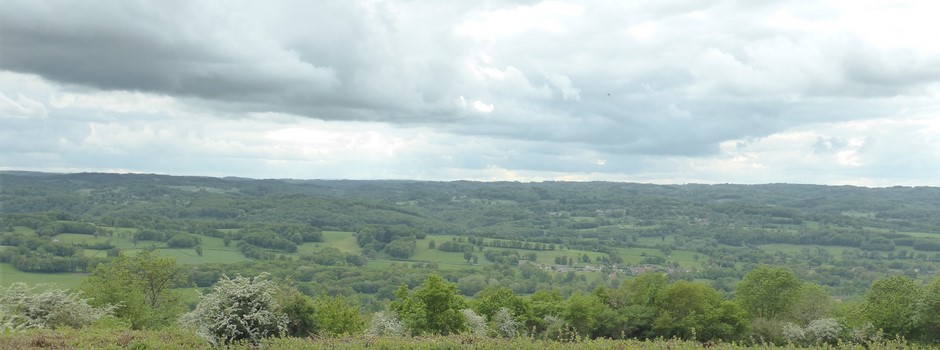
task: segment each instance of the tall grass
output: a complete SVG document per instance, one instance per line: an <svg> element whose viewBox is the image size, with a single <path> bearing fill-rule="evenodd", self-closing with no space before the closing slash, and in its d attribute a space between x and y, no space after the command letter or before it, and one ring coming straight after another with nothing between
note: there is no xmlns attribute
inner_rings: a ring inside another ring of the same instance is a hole
<svg viewBox="0 0 940 350"><path fill-rule="evenodd" d="M880 343L858 344L845 343L807 347L792 345L745 345L730 343L702 343L670 339L662 339L652 341L599 339L564 342L527 338L504 339L479 337L467 335L403 338L356 336L333 338L274 338L265 340L258 345L244 344L233 344L229 349L444 349L521 349L541 350L582 349L587 350L620 349L624 350L637 349L689 350L696 349L720 349L724 350L747 349L849 349L866 350L929 349L929 346L909 343L897 340ZM0 336L0 349L212 349L214 348L191 332L176 329L135 331L120 327L95 326L82 329L30 330Z"/></svg>

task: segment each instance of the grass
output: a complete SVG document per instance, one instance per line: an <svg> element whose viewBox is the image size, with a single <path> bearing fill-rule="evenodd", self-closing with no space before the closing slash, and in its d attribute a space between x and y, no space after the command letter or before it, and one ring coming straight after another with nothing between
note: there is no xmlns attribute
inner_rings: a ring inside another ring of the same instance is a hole
<svg viewBox="0 0 940 350"><path fill-rule="evenodd" d="M132 248L134 243L124 238L115 238L100 235L96 237L92 235L78 234L64 233L54 236L53 238L61 243L82 244L92 244L109 242L116 247L123 249Z"/></svg>
<svg viewBox="0 0 940 350"><path fill-rule="evenodd" d="M224 264L235 263L248 260L241 252L237 251L214 249L203 249L203 255L199 257L194 248L164 248L156 250L160 255L166 257L171 257L176 259L177 263L184 265L194 265L210 263L222 263Z"/></svg>
<svg viewBox="0 0 940 350"><path fill-rule="evenodd" d="M97 237L78 234L59 234L55 238L67 243L100 243L109 241L127 255L134 255L151 245L157 245L157 252L162 256L175 258L178 263L184 265L196 265L210 263L235 263L248 260L236 247L236 242L232 242L226 247L222 238L199 235L204 255L199 256L193 248L167 248L163 242L151 241L140 241L135 245L130 238L136 230L129 228L101 227L108 234ZM428 248L428 241L433 240L439 244L453 240L457 236L445 235L430 235L423 239L417 240L415 254L408 260L398 260L374 259L369 262L370 267L387 267L394 263L410 265L416 262L435 262L440 270L453 270L476 269L493 264L484 258L483 252L477 251L472 252L479 258L477 264L469 264L464 258L462 252L448 252ZM325 247L331 247L350 254L360 254L363 250L358 246L353 232L323 231L324 242L300 244L297 254L286 254L294 257ZM85 274L60 274L54 275L18 272L7 263L2 270L2 281L6 284L19 281L30 283L44 282L50 280L60 281L65 286L77 285ZM598 257L606 257L605 253L579 250L565 250L543 251L516 249L520 254L536 253L536 262L551 265L555 263L555 257L567 256L578 261L577 265L583 265L581 259L584 254L589 256L593 265ZM663 256L662 252L656 249L636 248L620 248L621 254L627 264L641 262L644 253L648 256ZM668 261L678 261L683 267L694 267L702 265L692 259L693 252L674 251ZM104 250L84 249L85 255L91 257L103 257L108 253ZM19 226L18 230L24 233L34 233L30 229ZM650 243L662 241L657 237L650 237ZM484 249L511 250L511 248L501 248L485 247ZM668 237L666 243L670 243L673 237Z"/></svg>
<svg viewBox="0 0 940 350"><path fill-rule="evenodd" d="M428 248L427 243L419 241L414 254L409 260L428 262L435 262L447 264L460 264L467 265L467 261L463 258L464 254L461 252L449 252ZM475 251L472 253L478 257L478 263L486 263L482 252Z"/></svg>
<svg viewBox="0 0 940 350"><path fill-rule="evenodd" d="M36 273L20 271L16 269L9 263L0 263L0 286L8 286L13 283L18 282L26 283L32 285L46 283L53 283L61 288L70 288L78 286L84 278L88 275L84 273Z"/></svg>
<svg viewBox="0 0 940 350"><path fill-rule="evenodd" d="M804 249L809 249L811 255L815 255L817 250L821 248L828 252L834 259L841 259L842 253L845 250L853 250L858 248L853 247L837 246L807 245L785 244L767 244L759 246L761 250L769 252L782 252L791 255L801 254Z"/></svg>
<svg viewBox="0 0 940 350"><path fill-rule="evenodd" d="M875 217L875 213L873 212L848 211L844 211L840 214L847 216L855 218L867 218L874 219Z"/></svg>
<svg viewBox="0 0 940 350"><path fill-rule="evenodd" d="M30 235L35 234L34 230L28 227L19 226L15 226L14 228L14 232L17 233L26 234Z"/></svg>
<svg viewBox="0 0 940 350"><path fill-rule="evenodd" d="M323 231L324 245L335 248L343 252L356 255L360 254L362 250L359 246L353 232L327 231Z"/></svg>
<svg viewBox="0 0 940 350"><path fill-rule="evenodd" d="M97 228L101 231L109 233L112 237L119 238L124 238L130 240L133 236L138 230L137 228L113 227L100 226Z"/></svg>
<svg viewBox="0 0 940 350"><path fill-rule="evenodd" d="M664 240L660 235L655 237L638 237L635 243L644 245L649 246L664 245L668 246L673 244L675 240L675 236L666 236Z"/></svg>
<svg viewBox="0 0 940 350"><path fill-rule="evenodd" d="M940 233L922 232L901 232L899 233L905 234L912 237L921 238L940 238Z"/></svg>
<svg viewBox="0 0 940 350"><path fill-rule="evenodd" d="M703 268L702 261L707 259L707 257L703 257L702 255L695 252L680 250L673 250L668 258L670 261L674 261L679 262L680 266L687 268L695 268L699 269ZM695 256L698 256L698 259L695 259Z"/></svg>
<svg viewBox="0 0 940 350"><path fill-rule="evenodd" d="M195 235L201 240L199 245L204 249L224 250L237 251L238 250L235 244L236 242L230 242L230 246L225 246L223 238L214 237L196 234Z"/></svg>
<svg viewBox="0 0 940 350"><path fill-rule="evenodd" d="M596 221L596 217L583 217L571 216L573 217L569 217L569 220L573 222L585 222L592 223Z"/></svg>
<svg viewBox="0 0 940 350"><path fill-rule="evenodd" d="M763 345L746 345L718 342L705 344L697 342L674 339L640 340L621 340L603 339L589 340L579 339L564 342L524 337L507 339L465 335L445 336L395 337L374 337L357 335L334 338L324 337L295 338L291 337L265 339L256 345L244 343L229 345L227 349L428 349L510 349L535 350L590 349L594 350L617 349L627 350L640 349L670 349L675 350L710 349L727 350L750 349L863 349L873 350L925 349L930 347L898 340L889 340L883 343L868 343L862 344L842 343L832 346ZM62 328L54 330L36 329L23 331L0 337L0 349L29 349L46 348L69 349L75 348L84 349L214 349L207 342L197 337L193 332L175 329L161 330L130 330L119 325L102 324L79 329Z"/></svg>

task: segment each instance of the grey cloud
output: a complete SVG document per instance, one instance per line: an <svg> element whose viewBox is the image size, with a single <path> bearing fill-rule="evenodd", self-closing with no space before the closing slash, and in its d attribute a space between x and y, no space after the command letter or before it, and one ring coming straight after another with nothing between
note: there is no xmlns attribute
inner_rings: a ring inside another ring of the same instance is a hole
<svg viewBox="0 0 940 350"><path fill-rule="evenodd" d="M586 2L581 16L560 24L566 30L523 30L511 37L477 38L457 33L455 27L467 20L483 18L487 11L533 6L538 2L355 2L349 1L200 3L188 1L69 2L7 0L0 14L2 69L34 74L78 88L139 91L171 95L221 115L249 112L289 113L324 120L359 120L428 127L458 135L539 143L560 143L569 148L597 152L611 159L641 155L705 156L715 154L721 141L748 138L758 138L802 125L882 116L902 103L918 107L919 101L909 98L940 79L938 59L876 49L849 37L823 37L766 27L761 21L788 2L723 1L709 4L696 1L660 1L649 3ZM553 163L549 157L528 161L522 156L504 162L542 169ZM495 106L489 114L458 105L459 97ZM823 18L833 15L820 4L796 13L807 18ZM629 29L647 22L654 28L649 38L633 37ZM502 74L503 78L489 78L471 70L470 64Z"/></svg>

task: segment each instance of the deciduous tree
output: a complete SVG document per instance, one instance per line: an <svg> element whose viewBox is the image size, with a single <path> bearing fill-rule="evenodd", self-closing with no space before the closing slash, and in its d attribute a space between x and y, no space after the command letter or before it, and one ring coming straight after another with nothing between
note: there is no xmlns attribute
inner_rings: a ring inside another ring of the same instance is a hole
<svg viewBox="0 0 940 350"><path fill-rule="evenodd" d="M170 324L182 311L181 296L172 289L184 281L185 276L180 266L171 258L159 257L155 252L142 252L132 257L120 256L105 264L99 264L87 279L81 284L80 289L91 299L90 304L97 306L109 304L118 305L115 316L129 320L133 328L159 328Z"/></svg>
<svg viewBox="0 0 940 350"><path fill-rule="evenodd" d="M402 285L395 293L396 300L389 304L389 308L399 316L412 334L439 334L444 335L458 333L466 329L465 319L460 310L465 308L466 302L460 294L455 284L446 281L436 274L432 274L419 286L413 291L409 291L406 285Z"/></svg>
<svg viewBox="0 0 940 350"><path fill-rule="evenodd" d="M895 275L876 281L865 295L864 314L875 327L882 330L889 336L902 336L910 338L914 329L914 322L917 304L920 298L920 289L914 281L904 275Z"/></svg>
<svg viewBox="0 0 940 350"><path fill-rule="evenodd" d="M799 294L801 283L794 273L787 268L772 266L760 266L746 274L738 284L736 290L736 298L750 316L768 319L774 319L784 315L789 312L796 301Z"/></svg>

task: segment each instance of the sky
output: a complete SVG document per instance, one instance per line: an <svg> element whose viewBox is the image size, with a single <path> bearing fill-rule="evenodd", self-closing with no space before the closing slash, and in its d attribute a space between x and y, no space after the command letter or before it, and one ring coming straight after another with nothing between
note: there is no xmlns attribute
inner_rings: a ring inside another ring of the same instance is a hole
<svg viewBox="0 0 940 350"><path fill-rule="evenodd" d="M940 1L844 1L674 0L634 1L366 0L280 1L102 0L78 1L0 0L0 170L144 173L262 178L523 181L618 181L652 183L798 183L871 186L940 186L940 21Z"/></svg>

